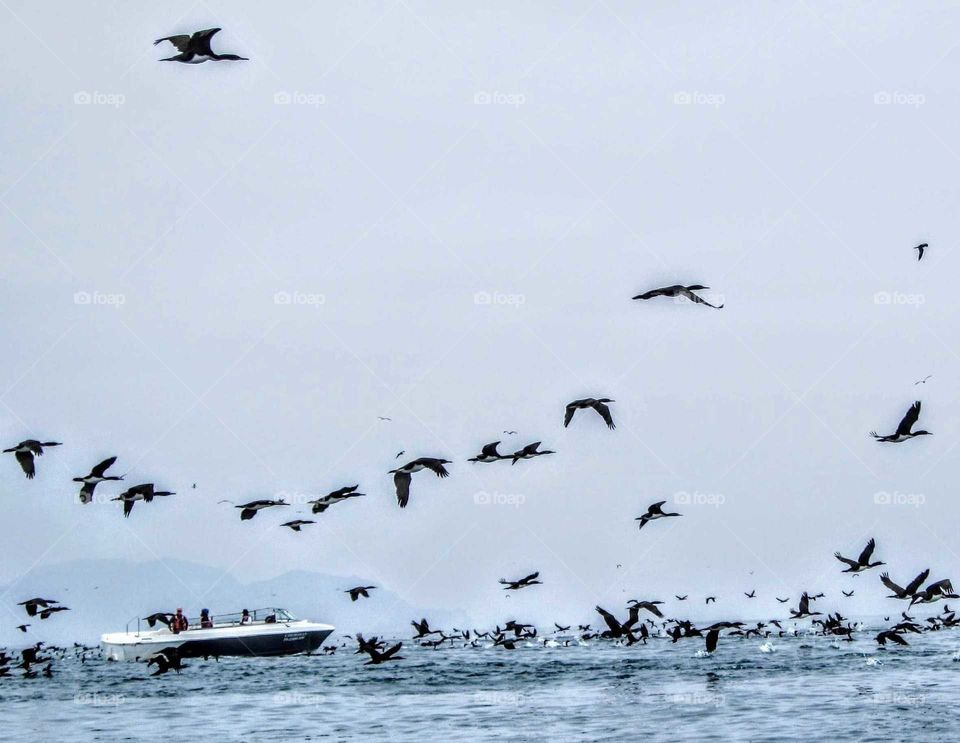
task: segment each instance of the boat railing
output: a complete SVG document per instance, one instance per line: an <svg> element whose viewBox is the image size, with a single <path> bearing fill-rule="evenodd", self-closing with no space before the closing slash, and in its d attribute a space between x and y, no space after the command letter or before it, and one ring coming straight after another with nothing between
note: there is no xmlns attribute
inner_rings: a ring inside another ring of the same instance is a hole
<svg viewBox="0 0 960 743"><path fill-rule="evenodd" d="M266 607L252 610L248 610L251 624L278 623L283 623L294 621L295 617L284 609L276 607ZM209 615L213 627L242 626L243 611L224 614ZM125 632L130 635L130 625L136 622L136 634L141 634L141 625L142 619L139 615L128 620L125 626ZM202 629L201 624L201 617L187 617L188 625L188 630ZM165 625L160 625L157 629L166 629Z"/></svg>

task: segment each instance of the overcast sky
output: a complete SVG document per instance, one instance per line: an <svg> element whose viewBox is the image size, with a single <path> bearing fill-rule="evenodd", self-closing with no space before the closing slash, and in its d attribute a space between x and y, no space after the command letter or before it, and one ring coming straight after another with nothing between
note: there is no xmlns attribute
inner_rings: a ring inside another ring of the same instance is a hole
<svg viewBox="0 0 960 743"><path fill-rule="evenodd" d="M193 2L37 3L3 0L5 85L0 90L0 248L2 252L0 426L5 447L27 438L59 440L28 483L10 454L0 460L0 500L4 537L0 582L18 584L5 603L31 595L29 570L86 556L138 560L181 557L257 581L297 568L365 577L416 604L462 608L481 622L506 616L586 618L594 605L690 593L686 614L783 613L771 596L858 588L843 613L893 612L875 573L841 578L834 550L856 557L869 535L901 584L929 566L932 578L960 577L956 530L960 421L957 323L960 9L945 3L628 3L333 3ZM73 478L111 454L129 484L151 481L178 494L122 515L118 503L78 505ZM356 482L368 497L335 506L299 535L277 526L303 508L267 510L248 523L220 501L322 493ZM176 52L154 38L218 26L213 48L251 61L181 65L156 61ZM389 471L399 451L454 459L449 480L415 474L410 507L398 509ZM518 464L468 464L481 445L500 438L505 450L538 440L558 454ZM706 283L723 310L631 296L672 283ZM913 399L924 400L920 426L936 434L900 445L878 445L868 431L891 432ZM564 403L585 395L614 397L615 432L588 410L563 429ZM506 599L495 581L540 570L544 585ZM659 499L685 515L637 530L633 519ZM707 592L721 597L719 608L702 609ZM930 243L922 263L910 248Z"/></svg>

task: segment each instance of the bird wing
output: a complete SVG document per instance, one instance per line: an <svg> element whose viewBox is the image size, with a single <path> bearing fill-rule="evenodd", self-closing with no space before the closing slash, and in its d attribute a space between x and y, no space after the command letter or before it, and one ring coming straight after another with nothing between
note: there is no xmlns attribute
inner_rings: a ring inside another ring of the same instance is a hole
<svg viewBox="0 0 960 743"><path fill-rule="evenodd" d="M860 563L851 559L844 557L837 551L835 554L835 558L853 568L859 567Z"/></svg>
<svg viewBox="0 0 960 743"><path fill-rule="evenodd" d="M527 583L538 578L539 574L539 570L521 579L518 583Z"/></svg>
<svg viewBox="0 0 960 743"><path fill-rule="evenodd" d="M858 560L859 564L863 565L868 564L875 548L875 539L871 538L859 556Z"/></svg>
<svg viewBox="0 0 960 743"><path fill-rule="evenodd" d="M345 496L356 491L359 486L358 484L353 486L344 487L329 493L328 497L333 498L340 498Z"/></svg>
<svg viewBox="0 0 960 743"><path fill-rule="evenodd" d="M189 47L191 38L190 35L173 35L175 36L164 37L154 41L154 45L158 45L164 41L170 41L180 52L186 52Z"/></svg>
<svg viewBox="0 0 960 743"><path fill-rule="evenodd" d="M609 612L599 606L595 606L596 610L600 614L612 632L617 632L621 631L621 626L617 619Z"/></svg>
<svg viewBox="0 0 960 743"><path fill-rule="evenodd" d="M107 469L108 469L117 461L115 456L102 461L91 470L91 475L97 477L103 477Z"/></svg>
<svg viewBox="0 0 960 743"><path fill-rule="evenodd" d="M423 465L435 473L439 477L444 478L448 476L449 474L440 461L436 459L428 458L424 458L420 460Z"/></svg>
<svg viewBox="0 0 960 743"><path fill-rule="evenodd" d="M481 448L481 456L492 456L499 457L500 455L497 449L500 441L496 441L486 445Z"/></svg>
<svg viewBox="0 0 960 743"><path fill-rule="evenodd" d="M257 510L252 508L247 508L243 507L241 511L241 515L240 516L241 520L249 520L253 518L257 514Z"/></svg>
<svg viewBox="0 0 960 743"><path fill-rule="evenodd" d="M28 479L33 479L35 474L34 457L30 451L16 451L15 456L23 471Z"/></svg>
<svg viewBox="0 0 960 743"><path fill-rule="evenodd" d="M95 483L89 483L83 485L80 491L80 498L81 502L85 504L91 502L96 485Z"/></svg>
<svg viewBox="0 0 960 743"><path fill-rule="evenodd" d="M402 647L402 642L399 642L393 646L392 646L381 653L381 658L386 659L393 657Z"/></svg>
<svg viewBox="0 0 960 743"><path fill-rule="evenodd" d="M661 502L656 502L649 506L647 513L650 514L658 514L662 513L662 507L667 501L659 501Z"/></svg>
<svg viewBox="0 0 960 743"><path fill-rule="evenodd" d="M660 288L651 290L633 297L634 300L647 300L659 296L661 296L667 292L667 288Z"/></svg>
<svg viewBox="0 0 960 743"><path fill-rule="evenodd" d="M690 290L686 288L681 288L678 293L696 303L703 304L712 308L719 309L723 307L723 305L716 306L699 297Z"/></svg>
<svg viewBox="0 0 960 743"><path fill-rule="evenodd" d="M405 508L409 500L411 477L410 473L397 472L394 476L394 481L396 489L396 494L398 503L401 508Z"/></svg>
<svg viewBox="0 0 960 743"><path fill-rule="evenodd" d="M593 404L593 407L602 418L610 429L615 429L615 425L612 419L612 416L608 406L604 403L598 401Z"/></svg>
<svg viewBox="0 0 960 743"><path fill-rule="evenodd" d="M910 433L913 425L916 423L919 417L921 408L921 401L916 401L909 409L902 419L896 431L896 435L905 435Z"/></svg>
<svg viewBox="0 0 960 743"><path fill-rule="evenodd" d="M882 573L880 577L882 583L890 590L894 593L898 595L902 595L904 593L904 589L890 579L888 573Z"/></svg>
<svg viewBox="0 0 960 743"><path fill-rule="evenodd" d="M564 423L564 427L567 427L571 421L576 411L576 407L574 403L571 403L566 406L565 413Z"/></svg>
<svg viewBox="0 0 960 743"><path fill-rule="evenodd" d="M929 568L920 573L910 584L908 584L904 590L907 594L911 595L915 594L922 584L927 578L929 574Z"/></svg>
<svg viewBox="0 0 960 743"><path fill-rule="evenodd" d="M133 508L135 501L132 499L123 499L123 505L124 517L128 517Z"/></svg>
<svg viewBox="0 0 960 743"><path fill-rule="evenodd" d="M805 593L801 598L799 602L798 613L803 614L809 613L809 598Z"/></svg>
<svg viewBox="0 0 960 743"><path fill-rule="evenodd" d="M713 629L708 632L706 636L706 651L709 653L713 653L717 646L719 638L719 629Z"/></svg>
<svg viewBox="0 0 960 743"><path fill-rule="evenodd" d="M211 40L213 36L221 30L219 27L195 32L191 38L191 42L197 54L214 56L211 46Z"/></svg>
<svg viewBox="0 0 960 743"><path fill-rule="evenodd" d="M898 634L891 632L887 634L887 638L895 643L901 645L906 646L908 645L907 641Z"/></svg>

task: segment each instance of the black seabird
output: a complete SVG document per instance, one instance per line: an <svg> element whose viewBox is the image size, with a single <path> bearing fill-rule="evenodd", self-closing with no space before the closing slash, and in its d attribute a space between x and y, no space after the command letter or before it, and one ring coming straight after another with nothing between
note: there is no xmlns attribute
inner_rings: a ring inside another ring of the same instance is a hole
<svg viewBox="0 0 960 743"><path fill-rule="evenodd" d="M553 450L539 450L540 443L539 441L527 445L512 454L512 465L514 465L521 459L531 459L543 455L547 455L555 453Z"/></svg>
<svg viewBox="0 0 960 743"><path fill-rule="evenodd" d="M918 252L918 263L923 258L924 250L928 247L928 243L922 243L912 249L919 251Z"/></svg>
<svg viewBox="0 0 960 743"><path fill-rule="evenodd" d="M40 442L36 440L26 440L21 442L14 447L3 450L4 453L14 453L16 458L22 469L27 479L34 479L35 473L34 456L43 456L43 447L50 447L62 445L61 443L52 441L48 442Z"/></svg>
<svg viewBox="0 0 960 743"><path fill-rule="evenodd" d="M46 599L38 597L17 603L21 606L24 606L26 613L30 616L36 616L37 614L38 608L45 609L54 604L60 603L56 600Z"/></svg>
<svg viewBox="0 0 960 743"><path fill-rule="evenodd" d="M688 286L678 285L669 286L651 290L633 297L632 300L648 300L659 296L677 297L682 296L695 303L699 303L715 309L721 309L724 305L715 306L693 293L694 291L710 289L709 287L701 285L690 285Z"/></svg>
<svg viewBox="0 0 960 743"><path fill-rule="evenodd" d="M489 463L509 458L496 451L500 441L496 441L485 445L481 448L481 452L476 456L467 460L476 463Z"/></svg>
<svg viewBox="0 0 960 743"><path fill-rule="evenodd" d="M315 523L313 520L307 520L297 519L281 524L281 526L290 528L291 530L296 532L300 532L302 526Z"/></svg>
<svg viewBox="0 0 960 743"><path fill-rule="evenodd" d="M913 432L912 428L919 418L921 407L921 402L916 400L902 419L895 433L888 435L878 435L874 430L870 434L879 442L899 443L914 437L922 435L933 435L925 430L920 430Z"/></svg>
<svg viewBox="0 0 960 743"><path fill-rule="evenodd" d="M364 665L375 665L394 660L400 660L404 657L395 654L402 648L402 642L399 642L389 648L381 652L374 648L367 651L371 659Z"/></svg>
<svg viewBox="0 0 960 743"><path fill-rule="evenodd" d="M568 427L576 411L582 409L593 408L603 419L610 430L615 429L615 425L612 419L612 416L607 404L615 401L608 398L584 398L568 403L565 410L564 427Z"/></svg>
<svg viewBox="0 0 960 743"><path fill-rule="evenodd" d="M675 594L675 598L679 601L683 601L687 599L688 597L688 595L682 595L684 596L676 595Z"/></svg>
<svg viewBox="0 0 960 743"><path fill-rule="evenodd" d="M792 618L796 619L814 616L820 616L821 612L811 612L809 609L809 602L811 598L805 591L800 598L798 610L790 610Z"/></svg>
<svg viewBox="0 0 960 743"><path fill-rule="evenodd" d="M717 597L713 596L707 596L705 599L705 604L709 604L709 603L713 602L715 603L717 599Z"/></svg>
<svg viewBox="0 0 960 743"><path fill-rule="evenodd" d="M193 64L198 64L209 60L216 61L244 61L248 59L234 54L218 54L212 51L211 44L212 37L221 30L219 27L195 32L191 35L175 35L158 39L154 42L154 46L166 41L171 42L181 53L177 55L159 60L160 61L172 61Z"/></svg>
<svg viewBox="0 0 960 743"><path fill-rule="evenodd" d="M312 505L312 513L316 514L322 513L331 506L341 501L351 498L365 496L364 493L355 492L359 486L355 485L338 489L321 498L307 502Z"/></svg>
<svg viewBox="0 0 960 743"><path fill-rule="evenodd" d="M419 622L415 621L411 621L411 625L415 628L417 632L416 639L434 634L442 634L441 630L431 630L427 618L422 618Z"/></svg>
<svg viewBox="0 0 960 743"><path fill-rule="evenodd" d="M394 474L397 500L400 507L405 508L409 499L409 493L412 474L428 468L441 478L449 477L449 472L442 466L452 461L438 458L424 457L412 461L397 469L389 471L389 474Z"/></svg>
<svg viewBox="0 0 960 743"><path fill-rule="evenodd" d="M914 578L905 588L901 587L889 578L889 574L885 572L880 575L881 582L894 593L887 598L895 598L905 600L912 599L928 576L930 571L926 569Z"/></svg>
<svg viewBox="0 0 960 743"><path fill-rule="evenodd" d="M841 590L842 594L846 597L848 597L848 598L853 596L855 592L856 591L852 590L850 592L844 591L846 590Z"/></svg>
<svg viewBox="0 0 960 743"><path fill-rule="evenodd" d="M663 602L658 600L650 601L641 601L634 599L627 603L630 604L632 609L634 607L638 610L646 610L659 618L663 618L663 614L658 608Z"/></svg>
<svg viewBox="0 0 960 743"><path fill-rule="evenodd" d="M105 473L115 462L117 458L113 456L101 462L93 468L89 474L83 477L75 477L72 481L84 483L80 493L80 502L86 504L92 501L94 491L98 483L108 481L119 481L123 480L123 476L106 476Z"/></svg>
<svg viewBox="0 0 960 743"><path fill-rule="evenodd" d="M645 524L651 521L667 517L677 517L683 515L678 513L668 513L662 511L662 507L667 501L660 501L649 506L646 513L634 520L640 522L638 528L642 529Z"/></svg>
<svg viewBox="0 0 960 743"><path fill-rule="evenodd" d="M750 593L744 592L744 594L747 598L751 598L751 599L756 597L755 590L755 589L748 592Z"/></svg>
<svg viewBox="0 0 960 743"><path fill-rule="evenodd" d="M542 584L542 582L536 579L539 577L539 570L518 580L514 581L501 578L498 582L505 586L504 590L518 590L533 585Z"/></svg>
<svg viewBox="0 0 960 743"><path fill-rule="evenodd" d="M376 588L376 586L371 585L367 586L359 586L343 591L349 594L352 602L356 602L359 597L369 598L369 594L368 591Z"/></svg>
<svg viewBox="0 0 960 743"><path fill-rule="evenodd" d="M285 506L290 505L281 499L275 500L262 499L264 500L257 500L244 504L234 506L242 510L240 516L241 520L249 520L255 517L258 512L263 509L275 506Z"/></svg>
<svg viewBox="0 0 960 743"><path fill-rule="evenodd" d="M875 540L871 538L856 560L843 557L838 551L835 554L836 559L848 565L848 568L841 572L848 573L858 573L874 567L880 566L886 564L880 561L870 562L870 559L875 548Z"/></svg>
<svg viewBox="0 0 960 743"><path fill-rule="evenodd" d="M130 488L120 495L110 500L123 501L123 509L124 517L128 517L131 512L136 501L141 500L147 503L152 502L153 498L172 495L176 493L169 491L156 491L153 483L144 483Z"/></svg>
<svg viewBox="0 0 960 743"><path fill-rule="evenodd" d="M933 603L944 598L960 598L953 590L951 580L945 579L930 584L924 589L916 593L911 600L911 605L915 603Z"/></svg>

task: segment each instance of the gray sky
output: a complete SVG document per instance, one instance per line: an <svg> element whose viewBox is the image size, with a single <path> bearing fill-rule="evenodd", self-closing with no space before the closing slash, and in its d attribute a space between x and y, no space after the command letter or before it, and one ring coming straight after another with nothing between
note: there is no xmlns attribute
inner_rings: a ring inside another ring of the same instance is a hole
<svg viewBox="0 0 960 743"><path fill-rule="evenodd" d="M836 604L850 614L893 610L875 576L840 578L835 549L855 557L868 535L901 583L928 566L933 579L957 575L955 484L960 447L957 318L958 9L945 4L741 3L726 8L668 3L523 4L186 2L41 5L3 0L5 84L0 92L0 244L4 265L0 312L6 359L0 371L0 426L6 446L29 436L66 442L39 461L36 481L26 482L12 457L0 461L5 550L0 585L17 581L29 595L29 569L86 556L141 560L178 556L257 581L295 568L368 577L417 605L461 607L480 621L511 615L584 618L595 604L689 592L694 615L707 592L722 596L712 614L773 613L773 595L856 586L859 604ZM121 517L118 503L79 506L72 478L114 453L129 483L152 481L179 494ZM357 481L368 498L336 506L299 536L276 526L295 511L265 512L247 524L219 501L326 492ZM222 25L213 47L252 61L193 66L158 63L173 51L153 38ZM398 510L388 474L398 450L455 459L449 480L415 474L410 508ZM725 310L629 299L640 291L675 282L708 284ZM506 449L539 439L557 455L519 464L471 465L465 459L498 437ZM924 401L921 425L936 435L897 446L878 446L867 431L892 431L914 397ZM563 430L563 404L588 394L614 397L615 433L583 412ZM651 502L693 493L678 518L637 531L633 520ZM537 569L546 585L505 600L495 580ZM910 248L923 240L932 246L919 265ZM747 604L739 593L753 587L764 603Z"/></svg>

